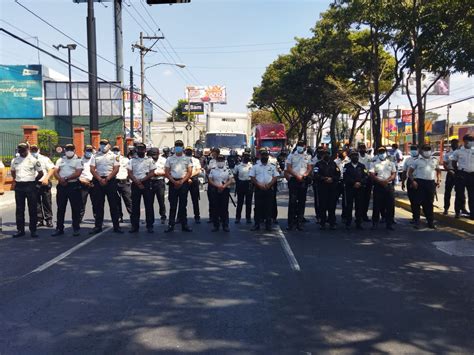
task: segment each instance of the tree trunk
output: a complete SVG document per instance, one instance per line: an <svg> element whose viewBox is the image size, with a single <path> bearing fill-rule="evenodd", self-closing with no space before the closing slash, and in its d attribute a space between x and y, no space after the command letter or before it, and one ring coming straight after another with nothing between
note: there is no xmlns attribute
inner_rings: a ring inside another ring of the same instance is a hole
<svg viewBox="0 0 474 355"><path fill-rule="evenodd" d="M352 116L352 125L349 137L349 146L352 146L356 132L358 119L360 113L360 109L358 109L356 113Z"/></svg>
<svg viewBox="0 0 474 355"><path fill-rule="evenodd" d="M336 129L337 117L338 115L337 114L333 114L333 115L331 118L330 128L331 148L331 154L334 156L337 151L338 147L337 144Z"/></svg>
<svg viewBox="0 0 474 355"><path fill-rule="evenodd" d="M416 66L415 70L416 76L416 95L418 115L418 144L420 145L424 144L425 140L425 109L423 101L421 74L422 76L421 66L419 62L419 55L415 60Z"/></svg>

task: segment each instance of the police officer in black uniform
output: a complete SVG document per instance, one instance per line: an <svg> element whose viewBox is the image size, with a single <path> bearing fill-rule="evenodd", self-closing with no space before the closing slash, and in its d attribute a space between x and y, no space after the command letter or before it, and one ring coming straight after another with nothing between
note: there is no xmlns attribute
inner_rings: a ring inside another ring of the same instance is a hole
<svg viewBox="0 0 474 355"><path fill-rule="evenodd" d="M161 219L161 224L164 224L166 221L166 216L165 193L166 189L165 176L165 167L166 159L164 156L160 156L158 148L151 148L149 151L149 155L153 161L155 169L154 171L154 175L151 179L151 189L154 200L155 195L159 205L159 212Z"/></svg>
<svg viewBox="0 0 474 355"><path fill-rule="evenodd" d="M246 210L245 215L247 224L251 224L251 214L252 204L253 190L253 186L251 182L249 174L252 167L252 163L250 161L250 151L244 151L241 163L237 165L234 169L234 173L236 184L237 205L236 212L236 217L235 222L236 224L240 223L242 210L245 201Z"/></svg>
<svg viewBox="0 0 474 355"><path fill-rule="evenodd" d="M199 204L200 196L200 185L199 176L201 175L202 171L200 160L195 156L193 156L193 149L191 146L187 146L185 151L185 155L192 161L192 173L190 178L188 182L189 186L189 190L192 203L193 206L194 218L196 224L200 224L200 208Z"/></svg>
<svg viewBox="0 0 474 355"><path fill-rule="evenodd" d="M210 156L208 162L206 166L206 174L208 175L213 168L217 167L217 162L216 158L220 155L220 149L214 146L211 150ZM209 207L209 219L208 223L213 223L211 222L214 220L215 204L213 200L212 201L213 195L209 189L209 184L208 186L207 192Z"/></svg>
<svg viewBox="0 0 474 355"><path fill-rule="evenodd" d="M364 189L367 183L368 177L368 169L366 169L365 165L359 162L359 153L356 151L352 151L349 156L350 160L350 163L345 164L344 169L343 178L345 186L346 198L346 228L350 228L352 217L352 212L355 203L355 220L357 229L362 230L362 222L364 210Z"/></svg>
<svg viewBox="0 0 474 355"><path fill-rule="evenodd" d="M314 171L314 177L317 181L317 185L319 200L319 206L320 210L319 214L320 220L320 230L326 230L326 223L329 222L330 228L335 230L336 222L336 216L335 214L338 196L338 185L341 173L336 163L331 159L328 151L324 150L322 153L322 159L315 164Z"/></svg>
<svg viewBox="0 0 474 355"><path fill-rule="evenodd" d="M213 223L214 225L212 232L218 231L221 224L224 232L229 232L229 210L230 186L233 182L233 176L232 172L225 164L225 158L223 155L219 155L216 159L216 167L212 168L209 174L209 188L211 191L212 199L216 206Z"/></svg>

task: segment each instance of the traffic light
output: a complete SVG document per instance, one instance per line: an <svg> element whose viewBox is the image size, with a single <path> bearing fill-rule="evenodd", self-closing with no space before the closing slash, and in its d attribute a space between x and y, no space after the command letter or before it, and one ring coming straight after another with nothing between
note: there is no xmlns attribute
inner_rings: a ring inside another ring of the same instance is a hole
<svg viewBox="0 0 474 355"><path fill-rule="evenodd" d="M149 5L166 4L187 3L189 3L192 1L190 0L146 0L147 4Z"/></svg>

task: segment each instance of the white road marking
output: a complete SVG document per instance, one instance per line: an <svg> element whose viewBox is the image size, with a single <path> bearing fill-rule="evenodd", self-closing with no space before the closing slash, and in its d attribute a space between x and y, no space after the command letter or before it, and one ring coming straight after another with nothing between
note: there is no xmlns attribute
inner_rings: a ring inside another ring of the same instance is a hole
<svg viewBox="0 0 474 355"><path fill-rule="evenodd" d="M64 252L53 259L41 265L29 273L30 274L38 273L43 271L47 269L62 260L70 255L79 249L85 246L113 228L111 227L107 227L109 228L105 228L102 232L98 233L91 237L87 239L70 249Z"/></svg>
<svg viewBox="0 0 474 355"><path fill-rule="evenodd" d="M279 226L277 230L277 235L279 239L282 246L284 252L289 262L290 266L292 270L297 272L301 271L301 269L299 264L283 232Z"/></svg>

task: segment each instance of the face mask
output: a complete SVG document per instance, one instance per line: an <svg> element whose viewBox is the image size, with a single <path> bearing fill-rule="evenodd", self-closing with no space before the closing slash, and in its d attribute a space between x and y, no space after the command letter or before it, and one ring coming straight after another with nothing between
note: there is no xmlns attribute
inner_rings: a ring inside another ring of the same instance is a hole
<svg viewBox="0 0 474 355"><path fill-rule="evenodd" d="M33 152L31 153L34 158L38 158L39 153L37 152Z"/></svg>
<svg viewBox="0 0 474 355"><path fill-rule="evenodd" d="M108 145L100 144L100 150L102 153L106 153L110 150L109 149Z"/></svg>
<svg viewBox="0 0 474 355"><path fill-rule="evenodd" d="M156 155L152 156L152 159L155 161L159 160L158 159L158 157L159 156Z"/></svg>
<svg viewBox="0 0 474 355"><path fill-rule="evenodd" d="M145 156L145 151L138 151L137 154L139 158L144 158Z"/></svg>
<svg viewBox="0 0 474 355"><path fill-rule="evenodd" d="M304 152L304 147L302 146L297 146L297 151L300 155L301 154Z"/></svg>
<svg viewBox="0 0 474 355"><path fill-rule="evenodd" d="M220 168L224 168L225 164L225 162L217 162L217 167Z"/></svg>
<svg viewBox="0 0 474 355"><path fill-rule="evenodd" d="M118 151L114 150L113 152L116 156L120 155L120 151Z"/></svg>
<svg viewBox="0 0 474 355"><path fill-rule="evenodd" d="M88 151L86 151L84 155L84 156L86 159L90 159L92 156L92 152Z"/></svg>
<svg viewBox="0 0 474 355"><path fill-rule="evenodd" d="M359 160L359 158L357 157L353 157L352 156L351 161L353 164L358 164Z"/></svg>
<svg viewBox="0 0 474 355"><path fill-rule="evenodd" d="M359 152L362 157L364 157L366 155L366 151L363 150Z"/></svg>
<svg viewBox="0 0 474 355"><path fill-rule="evenodd" d="M383 161L384 160L387 158L387 154L385 153L382 153L378 154L379 159Z"/></svg>
<svg viewBox="0 0 474 355"><path fill-rule="evenodd" d="M74 156L75 152L73 151L66 151L65 153L66 157L71 158Z"/></svg>
<svg viewBox="0 0 474 355"><path fill-rule="evenodd" d="M175 153L179 154L183 152L183 147L178 146L176 147L175 148Z"/></svg>
<svg viewBox="0 0 474 355"><path fill-rule="evenodd" d="M260 159L262 164L266 164L268 162L269 158L270 157L261 157L261 159Z"/></svg>
<svg viewBox="0 0 474 355"><path fill-rule="evenodd" d="M427 158L431 157L432 153L431 151L424 151L423 150L422 155L424 158Z"/></svg>
<svg viewBox="0 0 474 355"><path fill-rule="evenodd" d="M185 155L189 157L192 157L192 151L186 151Z"/></svg>
<svg viewBox="0 0 474 355"><path fill-rule="evenodd" d="M411 149L410 154L412 157L417 157L418 155L418 151L414 150L412 150Z"/></svg>

